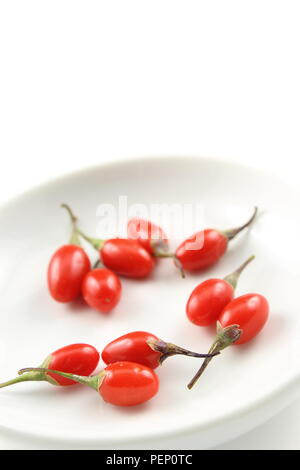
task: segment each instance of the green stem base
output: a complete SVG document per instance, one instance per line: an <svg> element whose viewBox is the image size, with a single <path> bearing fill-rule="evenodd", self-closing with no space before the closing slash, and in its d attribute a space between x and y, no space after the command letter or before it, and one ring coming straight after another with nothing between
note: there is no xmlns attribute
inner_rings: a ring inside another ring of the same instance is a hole
<svg viewBox="0 0 300 470"><path fill-rule="evenodd" d="M45 375L50 372L50 373L54 373L58 375L72 380L76 382L90 387L97 391L99 390L100 386L105 375L105 371L103 371L98 374L94 376L80 376L75 374L63 372L46 368L41 367L39 368L32 368L20 369L19 374L31 373L33 372L42 373Z"/></svg>
<svg viewBox="0 0 300 470"><path fill-rule="evenodd" d="M47 380L44 373L38 372L27 372L13 379L6 382L0 384L0 388L2 388L15 384L28 381L43 381Z"/></svg>

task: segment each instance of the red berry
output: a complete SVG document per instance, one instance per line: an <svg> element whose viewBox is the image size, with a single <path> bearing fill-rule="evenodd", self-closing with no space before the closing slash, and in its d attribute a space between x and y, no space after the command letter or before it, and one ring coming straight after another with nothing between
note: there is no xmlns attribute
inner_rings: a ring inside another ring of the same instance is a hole
<svg viewBox="0 0 300 470"><path fill-rule="evenodd" d="M98 351L92 346L88 344L80 344L72 344L59 349L51 354L46 361L48 368L64 372L71 373L78 375L89 375L94 371L98 364L100 356ZM48 373L49 376L53 378L58 385L67 386L76 384L76 382L53 373Z"/></svg>
<svg viewBox="0 0 300 470"><path fill-rule="evenodd" d="M102 248L100 250L101 258L105 266L120 275L132 278L143 278L148 276L153 270L155 263L153 257L142 247L138 241L126 239L117 238L105 241Z"/></svg>
<svg viewBox="0 0 300 470"><path fill-rule="evenodd" d="M111 404L119 406L132 406L141 404L151 399L158 392L159 386L158 378L152 369L140 364L132 362L117 362L107 366L104 370L103 379L99 387L99 393L105 401Z"/></svg>
<svg viewBox="0 0 300 470"><path fill-rule="evenodd" d="M251 256L237 269L223 279L210 279L203 282L196 287L191 294L186 307L186 312L190 321L196 325L205 326L215 323L218 319L226 305L234 298L234 290L237 284L240 275L244 269L255 257Z"/></svg>
<svg viewBox="0 0 300 470"><path fill-rule="evenodd" d="M155 342L159 340L156 336L146 332L140 331L135 331L122 336L109 343L104 349L102 353L102 360L107 364L116 363L114 362L122 361L137 362L153 369L157 367L160 363L161 352L154 350L149 346L148 341Z"/></svg>
<svg viewBox="0 0 300 470"><path fill-rule="evenodd" d="M217 335L214 342L208 352L215 352L224 350L227 346L242 344L251 340L262 330L268 318L269 310L269 306L265 297L259 294L247 294L234 299L228 303L222 312L217 323ZM198 371L188 385L188 388L192 388L196 382L203 373L212 358L206 358Z"/></svg>
<svg viewBox="0 0 300 470"><path fill-rule="evenodd" d="M102 261L105 266L120 275L132 278L143 278L148 276L153 270L155 263L154 257L145 249L139 241L131 239L113 238L115 239L104 240L90 237L77 228L77 219L70 208L70 207L65 204L62 206L69 212L73 227L73 233L72 238L79 242L79 235L87 241L97 250L99 250Z"/></svg>
<svg viewBox="0 0 300 470"><path fill-rule="evenodd" d="M137 218L135 218L128 221L127 230L128 238L131 239L138 240L145 250L147 250L151 255L155 254L156 250L161 250L166 251L168 247L168 240L163 230L158 226L152 222Z"/></svg>
<svg viewBox="0 0 300 470"><path fill-rule="evenodd" d="M73 385L77 383L77 381L57 374L52 372L48 372L47 368L53 369L62 373L81 375L89 376L97 367L99 360L99 353L94 347L88 344L71 344L55 351L46 358L40 368L32 369L22 369L19 373L18 377L2 384L0 384L0 388L24 381L47 381L54 385L67 386Z"/></svg>
<svg viewBox="0 0 300 470"><path fill-rule="evenodd" d="M43 371L45 373L54 373L90 387L97 391L102 398L107 402L119 406L132 406L141 404L151 399L158 392L159 386L159 382L157 377L153 370L143 365L132 362L117 362L107 366L103 371L93 376L81 376L44 368L30 369L30 371L35 372Z"/></svg>
<svg viewBox="0 0 300 470"><path fill-rule="evenodd" d="M190 321L195 324L201 326L206 326L216 322L225 306L234 298L234 289L229 283L221 279L210 279L205 281L196 287L191 294L186 307L186 312Z"/></svg>
<svg viewBox="0 0 300 470"><path fill-rule="evenodd" d="M84 250L79 246L69 244L71 245L64 245L55 252L50 261L48 268L48 285L51 296L57 301L62 302L69 302L74 300L80 296L81 292L81 287L83 279L87 273L91 268L90 260Z"/></svg>
<svg viewBox="0 0 300 470"><path fill-rule="evenodd" d="M87 304L91 307L102 312L110 312L119 302L121 295L122 288L120 280L116 274L109 270L98 268L100 269L95 269L87 273L82 284L82 294Z"/></svg>
<svg viewBox="0 0 300 470"><path fill-rule="evenodd" d="M206 229L195 234L183 242L177 249L175 255L179 264L183 270L192 271L200 270L209 267L218 261L227 250L228 241L232 240L235 236L251 224L256 216L257 208L255 208L253 215L245 224L237 228L224 231L220 231L213 229Z"/></svg>
<svg viewBox="0 0 300 470"><path fill-rule="evenodd" d="M207 229L202 232L197 233L183 242L177 249L175 254L183 269L187 271L196 271L207 267L217 262L219 259L226 251L228 242L227 238L222 234L216 230L212 229ZM188 245L196 243L197 239L200 240L198 249L190 249Z"/></svg>
<svg viewBox="0 0 300 470"><path fill-rule="evenodd" d="M229 303L222 312L219 321L224 329L231 324L238 324L242 331L241 337L233 344L242 344L251 340L259 333L264 326L268 318L269 310L269 306L265 297L259 294L251 294L251 293L236 298Z"/></svg>
<svg viewBox="0 0 300 470"><path fill-rule="evenodd" d="M123 361L137 362L153 369L159 365L169 357L176 355L182 355L199 358L204 358L208 356L207 354L193 352L178 346L172 343L163 341L156 336L147 332L139 331L135 331L122 336L108 344L104 349L102 353L102 359L107 364Z"/></svg>

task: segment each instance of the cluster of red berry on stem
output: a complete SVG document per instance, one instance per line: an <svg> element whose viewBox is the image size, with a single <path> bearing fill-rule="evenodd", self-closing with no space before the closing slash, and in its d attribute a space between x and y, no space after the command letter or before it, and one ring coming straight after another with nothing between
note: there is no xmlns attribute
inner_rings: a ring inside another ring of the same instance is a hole
<svg viewBox="0 0 300 470"><path fill-rule="evenodd" d="M21 369L18 376L13 380L0 384L0 388L24 381L47 381L53 385L68 386L79 382L96 390L104 400L114 405L125 406L137 405L150 399L157 393L159 386L158 378L153 370L167 358L177 354L204 359L203 363L188 385L191 389L212 359L228 346L241 344L251 340L260 332L268 318L268 302L261 294L252 293L234 298L234 292L240 275L246 266L254 259L252 255L235 271L222 279L210 279L203 282L194 289L187 302L186 311L188 319L197 326L217 325L217 335L208 353L204 354L191 351L164 341L152 334L141 331L132 332L118 338L107 345L102 352L102 359L108 366L99 373L91 376L98 364L100 356L98 351L92 346L87 344L73 344L57 350L47 357L40 367ZM118 238L103 240L89 237L78 228L77 219L69 207L64 204L70 216L72 224L72 233L70 242L57 250L52 257L48 269L48 285L51 296L58 302L70 302L82 295L88 305L104 313L111 311L119 303L122 288L119 276L134 278L143 278L149 275L155 267L156 258L172 258L183 275L187 271L196 271L209 267L218 261L227 250L228 242L253 222L257 212L257 207L247 223L237 228L225 231L210 229L197 233L183 242L173 254L168 252L168 240L163 230L154 224L140 219L132 219L128 224L128 238ZM90 260L80 243L80 238L84 239L99 251L100 261L105 266L92 268ZM201 236L202 242L198 249L188 248Z"/></svg>
<svg viewBox="0 0 300 470"><path fill-rule="evenodd" d="M169 357L179 354L199 358L209 358L215 356L218 352L203 354L190 351L170 343L165 342L154 335L146 332L136 331L125 335L109 343L102 351L102 359L108 366L96 375L92 375L99 363L100 355L96 348L88 344L73 344L59 349L48 356L39 367L24 368L20 370L17 377L9 381L0 384L0 388L27 381L46 381L53 385L62 386L70 386L78 383L86 385L96 390L106 402L119 406L132 406L146 402L158 392L159 386L158 377L153 370Z"/></svg>

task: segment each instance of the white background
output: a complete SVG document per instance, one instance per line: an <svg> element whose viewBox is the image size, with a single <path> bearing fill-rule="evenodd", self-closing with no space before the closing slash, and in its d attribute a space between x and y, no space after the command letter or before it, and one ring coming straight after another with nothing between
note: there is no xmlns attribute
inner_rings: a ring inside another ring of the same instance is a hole
<svg viewBox="0 0 300 470"><path fill-rule="evenodd" d="M299 184L300 130L300 75L299 56L300 34L300 1L254 0L206 0L150 0L71 1L63 0L0 0L0 203L5 201L27 188L68 171L109 160L148 155L204 155L233 160L267 169L280 175L294 184ZM300 448L300 401L270 422L220 448L243 449ZM39 444L11 435L0 435L0 448L37 448Z"/></svg>

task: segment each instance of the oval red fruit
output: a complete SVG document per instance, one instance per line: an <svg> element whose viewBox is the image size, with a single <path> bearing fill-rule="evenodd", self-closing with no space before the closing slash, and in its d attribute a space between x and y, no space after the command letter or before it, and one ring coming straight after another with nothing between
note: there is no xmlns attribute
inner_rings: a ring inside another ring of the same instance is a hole
<svg viewBox="0 0 300 470"><path fill-rule="evenodd" d="M80 375L89 376L96 368L100 358L99 353L94 347L88 344L79 343L77 344L72 344L61 348L52 353L46 360L43 366L58 371ZM48 372L47 375L54 379L57 384L63 386L67 386L76 384L76 382L67 378Z"/></svg>
<svg viewBox="0 0 300 470"><path fill-rule="evenodd" d="M102 260L105 266L120 275L132 278L143 278L149 275L153 270L155 263L153 258L141 245L138 241L135 240L115 238L117 239L111 239L106 241L100 251Z"/></svg>
<svg viewBox="0 0 300 470"><path fill-rule="evenodd" d="M135 331L122 336L109 343L104 349L102 353L102 358L105 363L108 364L114 363L120 361L126 361L139 363L153 369L159 365L159 360L161 356L160 352L154 350L148 345L147 341L152 341L154 342L160 340L155 335L142 331Z"/></svg>
<svg viewBox="0 0 300 470"><path fill-rule="evenodd" d="M117 362L107 366L104 370L105 371L104 376L99 388L99 393L105 401L111 404L119 406L132 406L141 404L151 399L158 392L159 386L158 378L153 370L141 364L130 362Z"/></svg>
<svg viewBox="0 0 300 470"><path fill-rule="evenodd" d="M252 294L250 293L233 299L225 308L222 312L219 321L224 328L232 324L237 324L242 329L242 333L239 339L234 343L235 345L242 344L251 340L262 330L268 318L269 310L268 302L265 297L259 294Z"/></svg>
<svg viewBox="0 0 300 470"><path fill-rule="evenodd" d="M120 299L122 287L121 282L117 275L108 269L98 268L100 269L95 269L87 273L82 284L82 294L87 304L91 307L97 310L105 313L111 311L118 303Z"/></svg>
<svg viewBox="0 0 300 470"><path fill-rule="evenodd" d="M81 295L81 287L83 279L86 274L91 268L90 260L84 250L80 246L72 245L64 245L53 254L48 267L48 287L51 295L56 301L63 302L69 302L74 300Z"/></svg>
<svg viewBox="0 0 300 470"><path fill-rule="evenodd" d="M200 326L207 326L216 323L226 305L234 298L234 289L229 283L221 279L210 279L203 282L196 287L191 294L187 302L186 311L189 320L193 323Z"/></svg>
<svg viewBox="0 0 300 470"><path fill-rule="evenodd" d="M184 241L176 250L176 257L179 261L183 270L192 271L200 270L208 267L216 263L225 252L228 244L228 240L226 236L214 229L208 229L197 233Z"/></svg>
<svg viewBox="0 0 300 470"><path fill-rule="evenodd" d="M131 239L138 240L145 250L147 250L151 255L155 255L155 247L164 249L162 250L167 252L168 245L168 241L167 237L162 228L152 222L148 221L138 218L134 218L129 220L127 226L127 230L128 238Z"/></svg>

